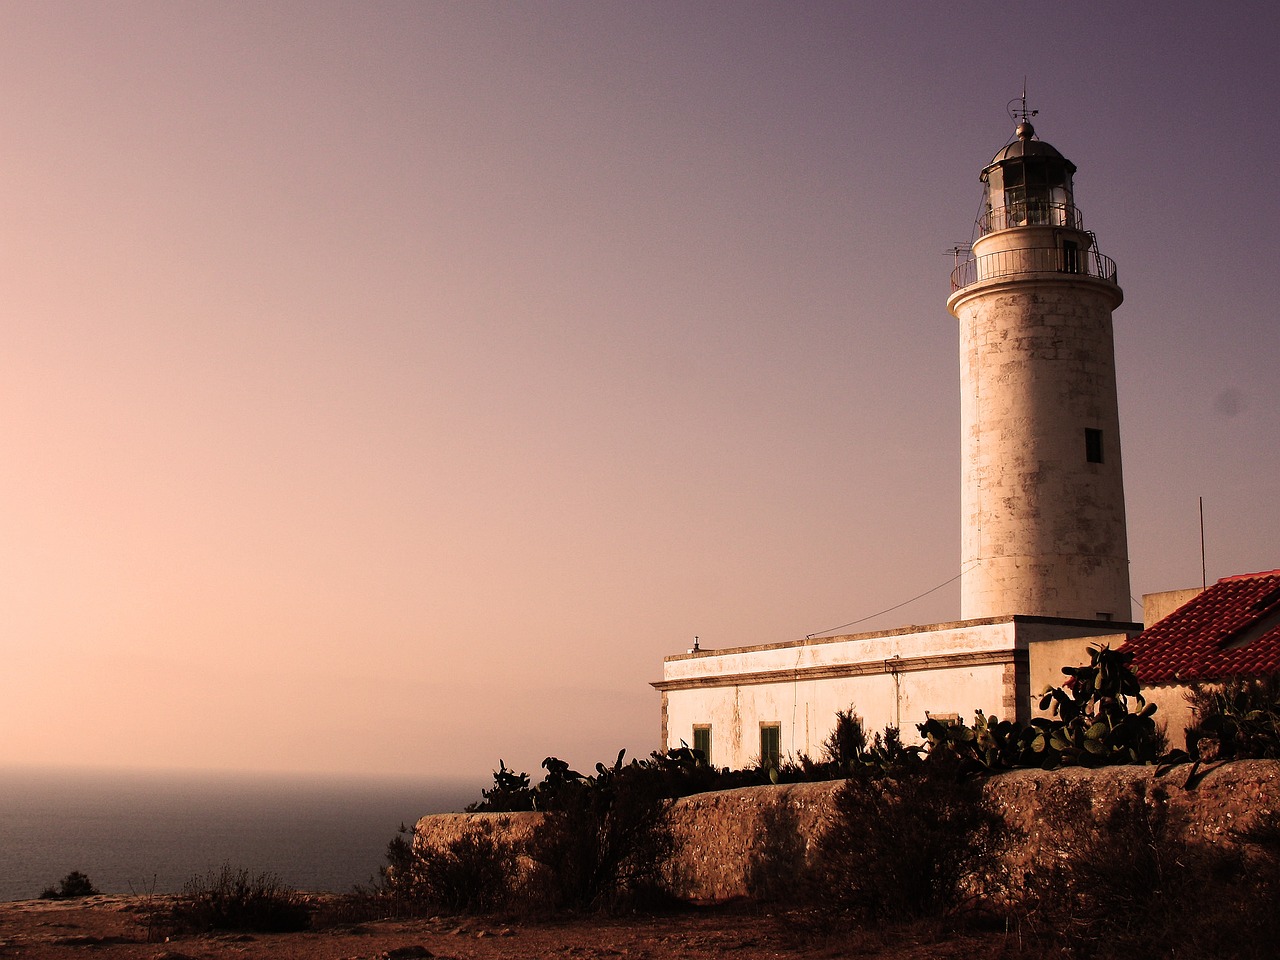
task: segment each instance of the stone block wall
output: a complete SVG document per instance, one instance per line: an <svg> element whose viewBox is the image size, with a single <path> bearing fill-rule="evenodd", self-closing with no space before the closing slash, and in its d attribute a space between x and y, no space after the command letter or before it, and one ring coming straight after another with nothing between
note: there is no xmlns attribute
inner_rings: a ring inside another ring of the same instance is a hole
<svg viewBox="0 0 1280 960"><path fill-rule="evenodd" d="M1260 817L1280 810L1280 761L1243 761L1210 767L1194 790L1183 788L1191 767L1182 766L1157 779L1154 767L1114 767L1098 770L1016 771L992 777L985 786L986 798L1022 837L1009 853L1009 865L1015 877L1050 858L1062 857L1135 790L1143 791L1149 803L1160 803L1173 822L1184 824L1191 840L1211 844L1233 844L1236 831L1249 828ZM776 885L789 886L812 853L839 782L754 787L695 795L674 802L671 823L677 849L665 869L672 894L692 900L720 900L742 897L768 898L787 892ZM437 846L484 823L518 845L526 841L542 815L535 813L498 814L448 814L425 817L417 823L415 843Z"/></svg>

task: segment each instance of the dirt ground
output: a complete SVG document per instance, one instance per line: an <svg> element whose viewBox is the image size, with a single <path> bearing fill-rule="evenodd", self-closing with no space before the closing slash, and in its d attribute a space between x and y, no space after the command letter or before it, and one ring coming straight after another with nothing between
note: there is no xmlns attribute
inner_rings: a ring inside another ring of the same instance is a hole
<svg viewBox="0 0 1280 960"><path fill-rule="evenodd" d="M281 934L214 934L165 938L145 920L154 901L129 896L98 896L76 901L23 901L0 903L0 958L18 957L36 960L299 960L407 960L414 957L435 957L441 960L491 960L517 958L536 960L708 960L729 957L739 960L790 957L814 960L858 956L875 960L915 960L998 956L1010 946L1003 934L945 936L929 931L898 932L890 936L816 934L796 915L735 906L698 907L662 916L544 921L440 918L345 923L321 920L319 930Z"/></svg>

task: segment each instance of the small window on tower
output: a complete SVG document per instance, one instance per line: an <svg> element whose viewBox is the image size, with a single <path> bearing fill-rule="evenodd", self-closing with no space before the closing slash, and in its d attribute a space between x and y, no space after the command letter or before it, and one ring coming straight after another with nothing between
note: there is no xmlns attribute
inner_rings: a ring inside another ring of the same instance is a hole
<svg viewBox="0 0 1280 960"><path fill-rule="evenodd" d="M1102 430L1093 428L1085 428L1085 446L1087 463L1104 463L1103 450L1103 435Z"/></svg>
<svg viewBox="0 0 1280 960"><path fill-rule="evenodd" d="M701 755L700 761L709 765L711 761L712 749L712 728L710 724L695 724L693 728L693 750Z"/></svg>

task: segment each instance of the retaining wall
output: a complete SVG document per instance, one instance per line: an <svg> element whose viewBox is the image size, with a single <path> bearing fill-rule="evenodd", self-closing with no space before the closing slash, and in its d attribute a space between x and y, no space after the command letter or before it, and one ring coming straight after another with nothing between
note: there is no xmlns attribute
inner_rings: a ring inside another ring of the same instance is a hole
<svg viewBox="0 0 1280 960"><path fill-rule="evenodd" d="M1020 838L1008 855L1014 870L1032 869L1039 859L1064 856L1083 833L1093 831L1122 800L1141 790L1150 804L1160 804L1171 819L1184 825L1190 839L1208 844L1233 843L1235 831L1249 828L1260 816L1280 811L1280 761L1243 761L1210 767L1193 789L1183 788L1191 767L1182 766L1157 779L1154 767L1069 768L1056 771L1018 770L989 778L984 789L989 802L1017 831ZM767 897L784 892L770 887L795 876L809 856L831 810L831 796L841 783L834 782L753 787L694 795L674 802L670 818L676 851L665 869L672 893L688 899L715 900L747 896ZM416 824L415 843L440 847L457 835L482 826L521 846L542 817L536 813L448 814L425 817Z"/></svg>

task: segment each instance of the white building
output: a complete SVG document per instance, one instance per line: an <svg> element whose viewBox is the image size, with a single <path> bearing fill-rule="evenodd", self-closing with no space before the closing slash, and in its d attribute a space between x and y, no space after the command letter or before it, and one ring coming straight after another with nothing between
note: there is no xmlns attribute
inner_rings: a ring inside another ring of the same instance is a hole
<svg viewBox="0 0 1280 960"><path fill-rule="evenodd" d="M663 679L653 685L662 693L662 743L669 748L685 743L705 751L716 766L741 767L786 755L818 756L838 711L854 706L869 732L891 723L911 742L926 713L970 717L976 708L998 718L1030 719L1033 695L1062 679L1061 666L1087 661L1086 646L1099 640L1117 646L1142 626L1130 622L1129 580L1111 313L1122 301L1114 263L1101 255L1074 202L1073 164L1036 135L1024 112L1014 137L981 172L985 201L970 259L954 270L948 307L960 324L962 555L962 621L889 631L716 650L697 649L664 659Z"/></svg>

